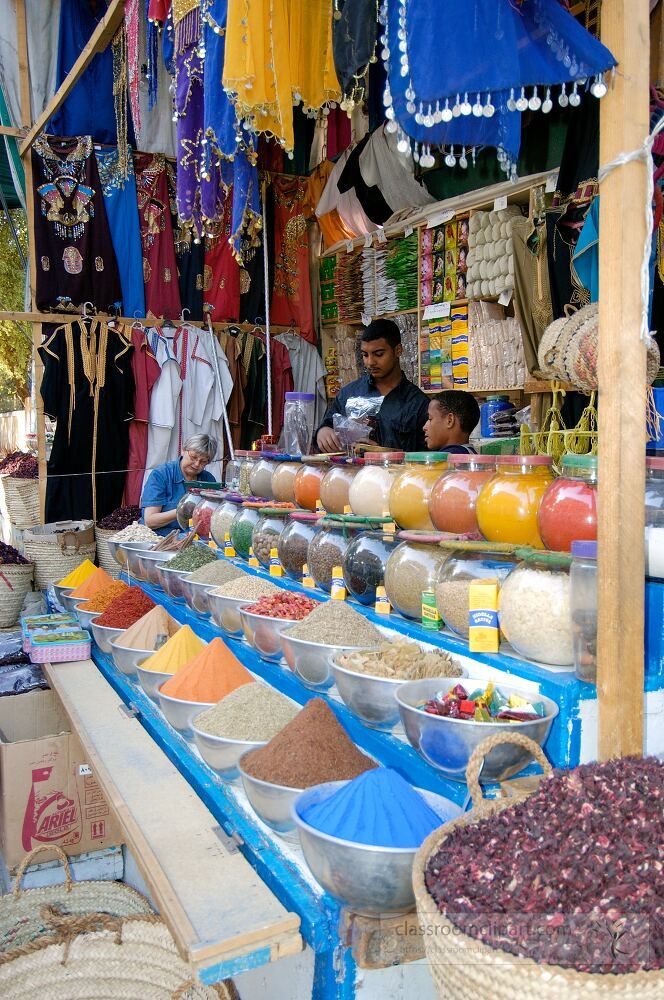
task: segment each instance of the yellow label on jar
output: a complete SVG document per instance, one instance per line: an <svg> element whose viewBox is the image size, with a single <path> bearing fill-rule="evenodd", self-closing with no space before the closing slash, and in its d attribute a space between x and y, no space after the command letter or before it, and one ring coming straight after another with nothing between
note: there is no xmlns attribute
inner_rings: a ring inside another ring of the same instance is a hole
<svg viewBox="0 0 664 1000"><path fill-rule="evenodd" d="M208 543L209 548L213 550L213 551L217 551L218 549L217 543L213 540L215 539L210 539Z"/></svg>
<svg viewBox="0 0 664 1000"><path fill-rule="evenodd" d="M374 609L377 614L386 615L390 615L392 609L384 586L378 586L376 589L376 596Z"/></svg>
<svg viewBox="0 0 664 1000"><path fill-rule="evenodd" d="M283 574L283 569L280 560L279 560L277 548L275 547L270 550L269 574L274 577L281 577Z"/></svg>
<svg viewBox="0 0 664 1000"><path fill-rule="evenodd" d="M472 581L469 590L469 652L498 652L500 639L498 615L498 606L499 584L497 579L490 578Z"/></svg>
<svg viewBox="0 0 664 1000"><path fill-rule="evenodd" d="M342 568L339 566L335 566L332 571L331 598L335 600L345 600L347 595L344 581Z"/></svg>
<svg viewBox="0 0 664 1000"><path fill-rule="evenodd" d="M236 552L233 546L230 541L230 536L227 532L224 537L224 556L228 558L233 558L236 556Z"/></svg>
<svg viewBox="0 0 664 1000"><path fill-rule="evenodd" d="M302 583L303 586L309 588L315 588L315 583L312 577L309 572L308 564L304 563L302 569L303 572Z"/></svg>
<svg viewBox="0 0 664 1000"><path fill-rule="evenodd" d="M436 603L434 591L430 590L422 592L421 615L423 628L430 630L439 630L441 623L441 618Z"/></svg>
<svg viewBox="0 0 664 1000"><path fill-rule="evenodd" d="M249 554L248 565L253 568L258 568L260 564L258 560L255 555L254 550L252 545L249 550Z"/></svg>

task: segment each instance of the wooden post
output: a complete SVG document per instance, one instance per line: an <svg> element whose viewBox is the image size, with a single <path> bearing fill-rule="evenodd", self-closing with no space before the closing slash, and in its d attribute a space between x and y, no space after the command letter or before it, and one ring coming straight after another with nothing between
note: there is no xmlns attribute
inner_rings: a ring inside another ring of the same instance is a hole
<svg viewBox="0 0 664 1000"><path fill-rule="evenodd" d="M601 184L599 265L600 269L599 390L598 586L598 645L599 759L643 752L644 630L644 493L645 473L646 351L640 337L641 297L639 274L645 239L646 164L641 161L616 168ZM621 153L640 148L649 131L649 47L649 0L604 0L602 11L602 40L619 60L615 82L600 104L600 165L607 165Z"/></svg>

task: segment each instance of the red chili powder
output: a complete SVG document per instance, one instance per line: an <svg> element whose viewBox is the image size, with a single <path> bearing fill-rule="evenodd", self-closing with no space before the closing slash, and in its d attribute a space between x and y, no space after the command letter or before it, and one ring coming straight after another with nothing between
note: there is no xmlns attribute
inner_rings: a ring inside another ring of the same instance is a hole
<svg viewBox="0 0 664 1000"><path fill-rule="evenodd" d="M138 586L131 586L118 596L95 621L102 626L117 628L128 628L150 611L155 607L155 603Z"/></svg>

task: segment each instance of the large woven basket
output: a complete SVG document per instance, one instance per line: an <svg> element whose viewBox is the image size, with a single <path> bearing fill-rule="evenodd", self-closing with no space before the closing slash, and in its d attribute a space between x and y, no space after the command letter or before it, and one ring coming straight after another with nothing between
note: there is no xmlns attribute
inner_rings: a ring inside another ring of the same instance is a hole
<svg viewBox="0 0 664 1000"><path fill-rule="evenodd" d="M34 567L31 563L27 564L11 564L0 564L0 628L7 628L13 626L18 619L26 595L31 588L34 574Z"/></svg>
<svg viewBox="0 0 664 1000"><path fill-rule="evenodd" d="M25 946L44 935L53 933L53 926L43 918L43 906L55 906L62 914L82 916L101 912L116 916L152 915L153 911L147 899L131 887L117 881L103 880L73 881L68 856L56 845L39 845L24 858L17 872L13 891L0 898L0 955ZM28 867L41 852L56 853L63 865L65 877L64 883L25 890L20 885Z"/></svg>
<svg viewBox="0 0 664 1000"><path fill-rule="evenodd" d="M121 571L121 567L109 549L108 542L117 533L117 529L101 529L95 525L95 533L97 557L99 566L115 579L119 577Z"/></svg>
<svg viewBox="0 0 664 1000"><path fill-rule="evenodd" d="M86 559L94 561L96 553L96 546L94 538L94 529L92 521L66 521L35 527L24 532L24 556L35 564L35 584L40 589L45 589L66 576Z"/></svg>
<svg viewBox="0 0 664 1000"><path fill-rule="evenodd" d="M664 974L657 971L606 975L587 973L522 958L493 947L465 934L441 913L426 887L424 875L429 859L456 828L472 825L511 806L533 792L518 793L512 797L494 800L484 800L478 779L484 756L502 742L514 742L529 749L549 777L551 768L540 747L527 737L517 733L499 733L487 738L475 749L468 762L466 776L473 803L472 810L431 833L414 858L413 881L418 915L431 974L441 1000L519 1000L605 1000L660 1000L664 995Z"/></svg>
<svg viewBox="0 0 664 1000"><path fill-rule="evenodd" d="M5 475L0 477L3 486L5 502L10 522L20 529L29 528L40 524L40 502L39 479L24 479Z"/></svg>
<svg viewBox="0 0 664 1000"><path fill-rule="evenodd" d="M231 985L205 986L196 980L193 970L179 955L169 931L158 916L117 917L106 914L93 914L86 916L62 916L52 908L44 907L44 916L55 932L0 956L0 996L5 1000L26 1000L32 998L67 1000L90 1000L101 997L116 1000L218 1000L219 996L229 1000L238 996Z"/></svg>

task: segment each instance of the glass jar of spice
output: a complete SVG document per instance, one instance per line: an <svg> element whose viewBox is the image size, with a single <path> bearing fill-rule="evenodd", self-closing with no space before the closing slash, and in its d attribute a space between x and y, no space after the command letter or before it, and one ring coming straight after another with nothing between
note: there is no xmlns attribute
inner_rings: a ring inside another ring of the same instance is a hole
<svg viewBox="0 0 664 1000"><path fill-rule="evenodd" d="M573 541L571 550L572 554L572 563L570 573L570 599L572 619L573 645L575 673L578 679L587 682L595 683L597 666L597 541Z"/></svg>
<svg viewBox="0 0 664 1000"><path fill-rule="evenodd" d="M434 589L442 568L450 553L440 548L439 543L445 537L436 532L414 531L402 531L397 534L398 543L387 560L384 583L388 598L393 608L405 617L420 620L422 607L422 592Z"/></svg>
<svg viewBox="0 0 664 1000"><path fill-rule="evenodd" d="M537 524L537 515L541 499L546 489L553 480L552 459L547 456L499 455L496 474L482 487L476 502L476 512L479 528L484 538L490 541L511 543L539 548L544 548Z"/></svg>
<svg viewBox="0 0 664 1000"><path fill-rule="evenodd" d="M321 519L314 537L309 546L307 560L310 573L318 587L329 592L331 588L333 568L342 567L345 553L350 543L361 533L379 528L383 522L383 518L375 520L348 515L330 515Z"/></svg>
<svg viewBox="0 0 664 1000"><path fill-rule="evenodd" d="M516 556L520 561L502 583L499 602L499 617L501 632L519 656L538 662L559 665L571 665L573 661L572 619L570 597L570 573L571 557L565 553L540 551L529 549L517 549Z"/></svg>
<svg viewBox="0 0 664 1000"><path fill-rule="evenodd" d="M278 548L278 540L283 530L290 511L276 508L262 507L259 512L259 518L253 529L252 542L254 554L258 560L265 568L269 568L270 562L270 552L272 548Z"/></svg>
<svg viewBox="0 0 664 1000"><path fill-rule="evenodd" d="M496 579L501 583L516 565L515 555L493 550L488 543L469 543L468 548L452 548L454 543L443 543L443 548L451 547L449 557L442 567L435 589L437 609L446 626L452 631L467 639L469 635L469 599L471 583L475 580L484 579Z"/></svg>
<svg viewBox="0 0 664 1000"><path fill-rule="evenodd" d="M229 531L231 543L237 554L245 558L249 557L253 539L253 531L260 518L260 508L255 506L243 504L237 512L231 523Z"/></svg>
<svg viewBox="0 0 664 1000"><path fill-rule="evenodd" d="M448 467L447 454L443 452L410 452L405 454L404 466L395 479L390 490L389 505L390 514L400 527L410 530L432 530L433 526L429 511L429 501L434 484Z"/></svg>
<svg viewBox="0 0 664 1000"><path fill-rule="evenodd" d="M213 539L219 548L223 549L225 542L225 536L230 533L230 527L243 501L241 494L227 494L223 499L220 504L212 513L210 524L210 531Z"/></svg>
<svg viewBox="0 0 664 1000"><path fill-rule="evenodd" d="M286 459L278 462L273 469L271 486L272 494L275 500L282 502L295 502L295 489L294 485L296 476L301 467L301 463L299 459Z"/></svg>
<svg viewBox="0 0 664 1000"><path fill-rule="evenodd" d="M319 456L308 456L303 462L295 478L294 486L295 502L301 507L308 510L315 511L321 495L321 484L330 466L329 459Z"/></svg>
<svg viewBox="0 0 664 1000"><path fill-rule="evenodd" d="M662 457L647 457L646 462L645 517L646 571L647 576L654 579L664 580L664 456Z"/></svg>
<svg viewBox="0 0 664 1000"><path fill-rule="evenodd" d="M249 475L249 484L251 494L259 498L273 499L272 480L274 466L273 462L268 459L259 452L256 459L252 464Z"/></svg>
<svg viewBox="0 0 664 1000"><path fill-rule="evenodd" d="M349 489L364 463L364 459L331 459L331 466L324 476L320 486L320 500L325 511L332 514L340 514L347 513L346 508L349 504Z"/></svg>
<svg viewBox="0 0 664 1000"><path fill-rule="evenodd" d="M226 466L224 477L224 484L227 490L237 491L239 488L241 461L236 451L235 457L230 458Z"/></svg>
<svg viewBox="0 0 664 1000"><path fill-rule="evenodd" d="M595 540L597 536L597 456L589 454L583 455L566 454L562 461L562 474L548 486L541 499L538 514L538 528L545 548L557 551L570 551L573 540Z"/></svg>
<svg viewBox="0 0 664 1000"><path fill-rule="evenodd" d="M404 456L404 452L367 452L364 456L364 465L355 477L349 488L349 502L353 514L360 516L377 517L384 516L389 510L389 498L392 485L402 467Z"/></svg>
<svg viewBox="0 0 664 1000"><path fill-rule="evenodd" d="M388 559L398 543L394 534L381 531L368 531L361 534L350 542L344 553L342 566L345 585L349 593L361 603L367 605L373 604L376 599L376 588L384 585L385 570Z"/></svg>
<svg viewBox="0 0 664 1000"><path fill-rule="evenodd" d="M430 516L434 526L439 530L460 534L476 534L480 537L475 508L478 495L483 485L496 473L496 456L490 455L460 454L450 454L448 458L449 468L434 484L429 503Z"/></svg>
<svg viewBox="0 0 664 1000"><path fill-rule="evenodd" d="M312 512L294 512L289 515L277 543L278 555L283 568L289 577L301 581L303 574L303 567L307 562L309 545L316 533L318 524L324 515Z"/></svg>
<svg viewBox="0 0 664 1000"><path fill-rule="evenodd" d="M193 528L200 538L207 539L210 537L211 529L211 519L213 514L221 505L224 496L218 491L202 491L199 500L192 513L191 518Z"/></svg>
<svg viewBox="0 0 664 1000"><path fill-rule="evenodd" d="M184 531L189 530L189 523L192 518L193 512L195 508L200 501L200 489L189 489L181 498L178 503L176 509L176 519L180 528Z"/></svg>

